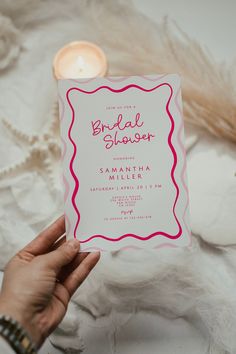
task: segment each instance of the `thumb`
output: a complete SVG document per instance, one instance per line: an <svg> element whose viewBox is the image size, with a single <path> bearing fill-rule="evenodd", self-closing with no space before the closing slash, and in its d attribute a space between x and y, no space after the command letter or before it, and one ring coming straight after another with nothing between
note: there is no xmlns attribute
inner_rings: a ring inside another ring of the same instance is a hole
<svg viewBox="0 0 236 354"><path fill-rule="evenodd" d="M80 244L78 240L74 239L66 242L60 247L54 251L51 252L42 257L44 257L45 264L50 268L58 272L60 271L62 267L70 263L75 257L78 253L80 248Z"/></svg>

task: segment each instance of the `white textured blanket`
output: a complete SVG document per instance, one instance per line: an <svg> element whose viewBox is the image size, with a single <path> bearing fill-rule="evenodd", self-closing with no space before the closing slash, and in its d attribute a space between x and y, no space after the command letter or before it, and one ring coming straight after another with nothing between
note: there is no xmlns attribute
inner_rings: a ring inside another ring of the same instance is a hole
<svg viewBox="0 0 236 354"><path fill-rule="evenodd" d="M103 257L96 269L75 295L67 316L51 340L57 345L66 348L68 352L82 352L86 354L115 353L121 354L206 353L219 354L236 353L236 339L234 331L236 320L236 223L235 213L236 207L235 147L198 132L199 141L193 150L189 150L188 159L191 217L194 243L192 249L164 250L149 252L117 252ZM54 103L56 96L56 84L52 75L51 65L54 54L65 43L78 39L92 40L103 47L109 59L109 75L146 74L157 72L157 56L160 39L158 35L160 27L141 15L126 1L62 1L24 0L14 1L0 0L0 87L1 93L0 112L2 119L0 133L0 241L1 245L0 260L1 270L13 253L35 236L37 232L63 211L59 156L60 152L57 113ZM193 131L188 128L187 141L189 148L195 141Z"/></svg>

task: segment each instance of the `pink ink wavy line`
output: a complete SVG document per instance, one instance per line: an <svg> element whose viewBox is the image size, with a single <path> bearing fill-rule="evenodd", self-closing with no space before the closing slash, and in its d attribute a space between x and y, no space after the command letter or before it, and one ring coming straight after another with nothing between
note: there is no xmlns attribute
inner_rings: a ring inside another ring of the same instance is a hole
<svg viewBox="0 0 236 354"><path fill-rule="evenodd" d="M117 251L121 251L134 250L142 250L144 249L138 246L131 245L129 246L124 246L118 249ZM96 247L91 246L91 247L84 248L83 251L84 252L100 251L101 252L108 252L108 250L102 249L104 248ZM169 243L166 243L152 247L155 249L170 247L171 248L178 248L179 246ZM116 250L112 251L110 252L116 252Z"/></svg>
<svg viewBox="0 0 236 354"><path fill-rule="evenodd" d="M59 95L61 94L58 94L58 98L61 109L60 114L60 120L62 121L64 117L65 109L65 108L64 102L61 96Z"/></svg>
<svg viewBox="0 0 236 354"><path fill-rule="evenodd" d="M97 251L106 252L108 251L99 247L95 247L91 246L92 247L88 247L84 249L83 248L83 252L88 252Z"/></svg>
<svg viewBox="0 0 236 354"><path fill-rule="evenodd" d="M58 98L60 106L60 121L62 122L64 120L65 108L64 102L62 98L59 93ZM66 144L62 136L62 133L61 135L61 139L63 146L61 156L61 160L63 160L65 156L67 148Z"/></svg>
<svg viewBox="0 0 236 354"><path fill-rule="evenodd" d="M71 226L70 221L66 213L65 214L65 222L66 224L67 236L71 235L70 234Z"/></svg>
<svg viewBox="0 0 236 354"><path fill-rule="evenodd" d="M83 80L83 78L76 80L78 79L70 79L71 82L75 83L84 84L88 83L97 79L97 77L93 77L91 78L87 78L89 79L84 78Z"/></svg>
<svg viewBox="0 0 236 354"><path fill-rule="evenodd" d="M130 78L132 76L125 76L123 77L110 77L104 78L108 81L114 83L118 82L122 82Z"/></svg>
<svg viewBox="0 0 236 354"><path fill-rule="evenodd" d="M126 76L120 77L121 76L108 77L102 78L105 79L105 80L113 83L126 81L128 79L132 77L132 75L128 76ZM81 84L86 84L90 82L94 81L98 78L96 77L92 78L86 79L70 79L71 82ZM153 82L158 81L161 79L162 79L167 76L167 74L163 74L153 78L149 77L145 75L141 75L140 77L146 79L147 81L151 81Z"/></svg>
<svg viewBox="0 0 236 354"><path fill-rule="evenodd" d="M131 76L125 76L123 77L106 77L105 79L108 81L113 83L126 81L128 79L133 77ZM148 81L156 82L162 79L168 75L166 74L162 74L164 75L160 75L156 77L151 77L153 78L143 75L140 76L140 77L147 80Z"/></svg>
<svg viewBox="0 0 236 354"><path fill-rule="evenodd" d="M75 186L72 197L72 204L74 208L77 215L77 221L74 230L74 238L76 238L76 233L80 219L80 214L75 202L75 200L79 187L79 182L77 177L74 172L73 168L73 164L77 151L76 145L71 136L71 132L74 122L75 118L75 114L74 109L69 98L69 95L72 90L75 90L87 94L92 94L103 89L107 89L112 92L116 93L123 92L131 88L136 88L142 91L147 92L155 91L154 90L163 86L168 86L171 92L166 105L166 111L171 121L171 129L168 136L168 144L172 152L174 158L174 162L171 171L171 177L174 185L176 189L176 196L173 207L172 211L179 228L179 230L177 234L173 236L166 233L160 231L153 233L148 236L144 237L138 235L132 234L126 234L121 236L117 238L111 238L101 235L97 234L92 236L85 240L80 240L81 243L85 243L95 238L102 238L109 241L116 242L128 237L132 237L143 241L147 240L155 236L160 235L164 236L171 239L176 239L180 237L182 233L182 228L176 215L175 210L176 205L179 195L179 188L175 180L174 174L177 163L177 155L171 140L173 133L175 124L172 116L169 110L169 105L173 95L173 89L171 85L167 83L162 83L150 89L146 89L138 85L134 84L130 84L120 89L114 89L108 86L104 85L97 88L91 91L87 91L80 88L74 87L67 90L66 97L67 101L71 109L72 113L72 119L68 133L69 140L70 140L74 148L73 155L70 162L69 168L75 182Z"/></svg>
<svg viewBox="0 0 236 354"><path fill-rule="evenodd" d="M140 250L143 248L133 245L127 245L129 246L124 246L120 249L117 251L121 250L123 251L126 250Z"/></svg>
<svg viewBox="0 0 236 354"><path fill-rule="evenodd" d="M77 229L80 219L80 215L79 211L75 202L75 198L79 188L79 181L73 169L73 163L77 152L77 148L75 143L71 135L71 131L74 123L75 117L73 106L72 106L68 96L70 91L71 90L68 90L66 95L67 101L68 102L73 113L72 114L72 120L69 129L68 133L68 137L73 146L73 150L74 149L72 157L70 161L69 168L75 182L75 185L73 193L71 198L72 202L72 204L76 212L77 216L77 220L74 231L74 238L76 238L76 233Z"/></svg>
<svg viewBox="0 0 236 354"><path fill-rule="evenodd" d="M187 186L185 182L184 175L187 167L186 158L186 154L185 150L180 134L184 127L184 121L182 115L182 111L179 105L178 101L178 97L180 93L180 86L175 96L175 103L178 110L182 118L180 127L178 132L178 136L177 136L179 144L181 148L184 159L184 163L183 168L181 174L181 178L183 186L186 192L186 196L187 200L183 214L183 218L184 224L188 233L188 235L190 239L190 246L192 241L191 235L191 231L189 229L185 219L187 210L189 205L189 195Z"/></svg>
<svg viewBox="0 0 236 354"><path fill-rule="evenodd" d="M64 102L62 98L59 93L58 98L60 105L60 118L61 124L64 119L65 113L65 106ZM64 174L63 173L64 192L64 204L66 203L69 193L69 184ZM67 147L66 143L61 134L61 139L63 146L61 156L61 160L64 160L65 154L66 156ZM65 212L65 219L67 234L68 235L70 234L71 226L70 221L68 217Z"/></svg>
<svg viewBox="0 0 236 354"><path fill-rule="evenodd" d="M64 203L66 203L69 193L69 184L65 176L66 175L63 175L64 189Z"/></svg>
<svg viewBox="0 0 236 354"><path fill-rule="evenodd" d="M63 146L61 154L61 160L64 160L64 158L66 154L67 148L65 140L64 140L62 136L61 139Z"/></svg>
<svg viewBox="0 0 236 354"><path fill-rule="evenodd" d="M142 78L148 80L146 81L150 81L155 82L160 80L161 79L165 78L168 74L162 74L164 75L160 75L154 78L152 76L152 78L145 75L139 76Z"/></svg>
<svg viewBox="0 0 236 354"><path fill-rule="evenodd" d="M98 251L104 252L108 252L109 251L102 248L93 246L90 247L87 247L83 249L83 252ZM129 246L125 246L121 248L120 247L117 251L129 250L133 249L131 250L142 250L142 248L137 246L131 245ZM112 251L110 252L116 252L116 250Z"/></svg>
<svg viewBox="0 0 236 354"><path fill-rule="evenodd" d="M153 248L156 249L168 247L173 248L178 248L178 246L174 244L168 243L164 243L159 245L158 245Z"/></svg>

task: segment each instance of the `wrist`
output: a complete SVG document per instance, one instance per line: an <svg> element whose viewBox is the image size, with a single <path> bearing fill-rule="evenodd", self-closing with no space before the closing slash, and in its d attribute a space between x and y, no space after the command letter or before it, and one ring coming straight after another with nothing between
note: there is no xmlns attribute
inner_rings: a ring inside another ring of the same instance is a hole
<svg viewBox="0 0 236 354"><path fill-rule="evenodd" d="M0 336L4 338L5 340L10 346L17 354L36 354L36 348L32 340L21 325L14 319L9 316L4 315L0 314Z"/></svg>
<svg viewBox="0 0 236 354"><path fill-rule="evenodd" d="M1 295L0 300L0 314L3 315L8 316L19 323L26 332L33 342L37 345L39 344L41 340L39 337L39 332L38 334L32 322L32 319L28 311L22 310L20 308L15 302L7 301Z"/></svg>
<svg viewBox="0 0 236 354"><path fill-rule="evenodd" d="M3 296L0 296L0 314L7 315L13 318L17 321L18 321L24 328L27 321L26 315L27 317L27 312L21 309L19 305L14 301L9 300L11 299L7 299Z"/></svg>

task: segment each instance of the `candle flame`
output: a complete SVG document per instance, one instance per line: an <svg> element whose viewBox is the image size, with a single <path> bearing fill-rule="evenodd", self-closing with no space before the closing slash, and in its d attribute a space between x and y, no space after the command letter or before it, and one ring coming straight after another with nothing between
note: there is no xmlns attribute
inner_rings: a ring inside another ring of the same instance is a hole
<svg viewBox="0 0 236 354"><path fill-rule="evenodd" d="M78 56L77 63L77 67L78 65L79 72L83 71L85 67L85 62L82 56Z"/></svg>

